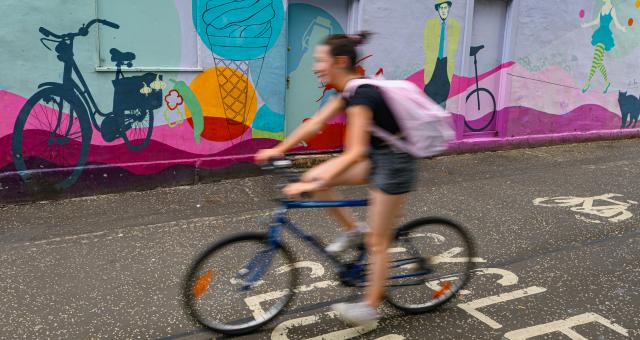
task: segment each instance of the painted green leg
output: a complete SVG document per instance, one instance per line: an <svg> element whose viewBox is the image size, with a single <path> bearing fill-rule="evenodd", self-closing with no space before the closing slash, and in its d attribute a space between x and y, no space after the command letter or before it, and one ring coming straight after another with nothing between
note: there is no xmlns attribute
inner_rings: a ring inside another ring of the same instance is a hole
<svg viewBox="0 0 640 340"><path fill-rule="evenodd" d="M592 64L588 78L587 82L582 90L583 94L587 92L591 85L591 82L596 72L600 67L603 63L604 57L604 44L597 44L595 48Z"/></svg>

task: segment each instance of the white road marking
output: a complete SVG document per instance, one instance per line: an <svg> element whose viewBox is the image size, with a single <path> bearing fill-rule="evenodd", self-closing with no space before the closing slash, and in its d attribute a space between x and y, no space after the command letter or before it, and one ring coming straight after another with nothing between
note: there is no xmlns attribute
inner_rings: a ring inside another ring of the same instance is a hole
<svg viewBox="0 0 640 340"><path fill-rule="evenodd" d="M446 240L444 236L438 234L432 233L409 233L409 237L411 238L418 237L428 237L432 239L436 244L441 244Z"/></svg>
<svg viewBox="0 0 640 340"><path fill-rule="evenodd" d="M484 258L476 257L470 259L467 257L453 257L456 255L464 251L464 248L459 247L455 247L439 255L434 256L429 258L429 264L450 263L461 263L471 261L471 262L482 263L487 262Z"/></svg>
<svg viewBox="0 0 640 340"><path fill-rule="evenodd" d="M512 285L517 284L519 279L517 275L510 271L502 269L496 268L482 268L475 271L476 274L485 275L491 275L493 274L502 276L503 277L496 282L503 286L508 286Z"/></svg>
<svg viewBox="0 0 640 340"><path fill-rule="evenodd" d="M298 269L303 268L307 268L311 269L310 278L315 278L320 277L324 275L325 271L324 267L320 263L309 261L301 261L293 264L294 265L289 265L281 266L273 271L277 274L282 274L291 270L294 268ZM233 284L240 284L244 282L244 280L235 278L231 278L230 281ZM259 286L265 283L265 280L260 280L253 284L253 288Z"/></svg>
<svg viewBox="0 0 640 340"><path fill-rule="evenodd" d="M500 303L524 297L544 292L548 289L534 286L512 292L492 296L476 300L466 303L457 305L459 307L489 326L494 329L498 329L502 327L502 325L477 310L477 309L491 305Z"/></svg>
<svg viewBox="0 0 640 340"><path fill-rule="evenodd" d="M288 340L290 339L288 335L289 331L295 328L312 325L320 322L323 316L327 318L335 318L339 315L333 311L331 312L303 317L286 321L278 325L271 334L271 340ZM345 340L354 338L375 330L378 326L378 321L370 326L364 327L355 327L330 333L307 339L308 340ZM393 339L400 339L402 338L388 338L387 336L386 340Z"/></svg>
<svg viewBox="0 0 640 340"><path fill-rule="evenodd" d="M323 265L319 263L310 261L295 262L292 266L289 265L278 268L275 272L278 274L281 274L291 270L294 268L298 269L303 268L307 268L311 269L310 278L315 278L323 276L325 272Z"/></svg>
<svg viewBox="0 0 640 340"><path fill-rule="evenodd" d="M610 193L591 197L581 197L565 196L549 198L550 197L537 198L532 201L534 205L550 207L570 207L570 211L606 218L611 222L618 222L626 220L634 216L628 209L632 205L637 205L637 201L628 200L624 202L612 199L615 197L623 197L619 194ZM590 220L576 215L578 219L592 223L601 223L598 221Z"/></svg>
<svg viewBox="0 0 640 340"><path fill-rule="evenodd" d="M574 327L594 322L601 324L624 336L629 336L629 331L623 327L614 323L595 313L586 313L563 320L560 320L548 323L512 331L506 333L504 337L510 340L523 340L551 333L560 332L567 336L573 340L587 340L587 339L572 329Z"/></svg>
<svg viewBox="0 0 640 340"><path fill-rule="evenodd" d="M264 302L280 298L288 294L289 290L285 289L286 290L275 291L257 295L245 298L245 302L248 307L252 312L253 316L257 319L262 318L266 314L260 305ZM323 289L331 287L340 285L340 282L336 281L323 281L301 286L293 290L297 293L306 292L317 289Z"/></svg>

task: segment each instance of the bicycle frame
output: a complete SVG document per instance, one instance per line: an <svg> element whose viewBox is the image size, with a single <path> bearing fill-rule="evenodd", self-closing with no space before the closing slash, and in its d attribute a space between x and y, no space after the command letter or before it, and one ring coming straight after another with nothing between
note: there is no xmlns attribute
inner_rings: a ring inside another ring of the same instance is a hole
<svg viewBox="0 0 640 340"><path fill-rule="evenodd" d="M298 238L308 243L321 255L327 259L338 268L339 277L343 284L353 286L364 282L364 270L366 266L365 260L367 255L367 250L360 246L358 255L353 263L344 263L334 256L326 251L324 246L318 239L301 228L291 221L287 215L288 210L295 209L333 208L350 207L364 207L369 205L369 200L342 200L338 201L282 201L280 209L274 214L268 233L269 248L264 251L258 252L241 271L241 276L254 272L242 285L242 290L249 290L262 276L270 263L272 256L265 258L265 254L271 254L282 246L281 237L283 228ZM392 276L387 280L393 280L427 275L433 273L431 269L425 268L421 271L416 273ZM406 259L397 260L392 263L391 268L396 268L414 263L421 262L420 257L410 257Z"/></svg>
<svg viewBox="0 0 640 340"><path fill-rule="evenodd" d="M100 131L100 126L96 119L96 114L104 117L108 116L100 110L85 79L84 78L74 58L73 49L74 40L71 39L59 41L55 49L59 56L59 60L64 64L63 78L62 85L64 91L75 93L80 97L87 110L87 113L90 117L92 124L96 130ZM40 88L48 86L61 85L57 83L44 83L39 86ZM73 78L74 74L80 83L80 84Z"/></svg>

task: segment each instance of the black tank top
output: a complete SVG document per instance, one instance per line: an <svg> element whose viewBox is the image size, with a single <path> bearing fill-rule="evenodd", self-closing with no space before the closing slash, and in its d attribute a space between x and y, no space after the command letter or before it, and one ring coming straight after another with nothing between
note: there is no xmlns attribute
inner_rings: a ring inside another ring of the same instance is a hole
<svg viewBox="0 0 640 340"><path fill-rule="evenodd" d="M397 134L400 130L396 120L378 88L372 85L360 85L351 97L346 98L347 103L346 107L361 105L365 105L371 109L373 113L373 123L377 126L387 131L392 134ZM372 134L370 141L371 148L378 149L384 148L387 146L386 142L377 137Z"/></svg>

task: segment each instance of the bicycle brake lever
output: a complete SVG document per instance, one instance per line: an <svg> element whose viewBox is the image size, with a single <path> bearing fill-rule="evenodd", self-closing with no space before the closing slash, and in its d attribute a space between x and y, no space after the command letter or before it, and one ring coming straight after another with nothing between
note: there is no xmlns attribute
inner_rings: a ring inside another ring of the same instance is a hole
<svg viewBox="0 0 640 340"><path fill-rule="evenodd" d="M40 41L43 46L49 50L52 51L52 49L47 45L46 45L44 41L51 41L50 39L42 38L41 37Z"/></svg>

